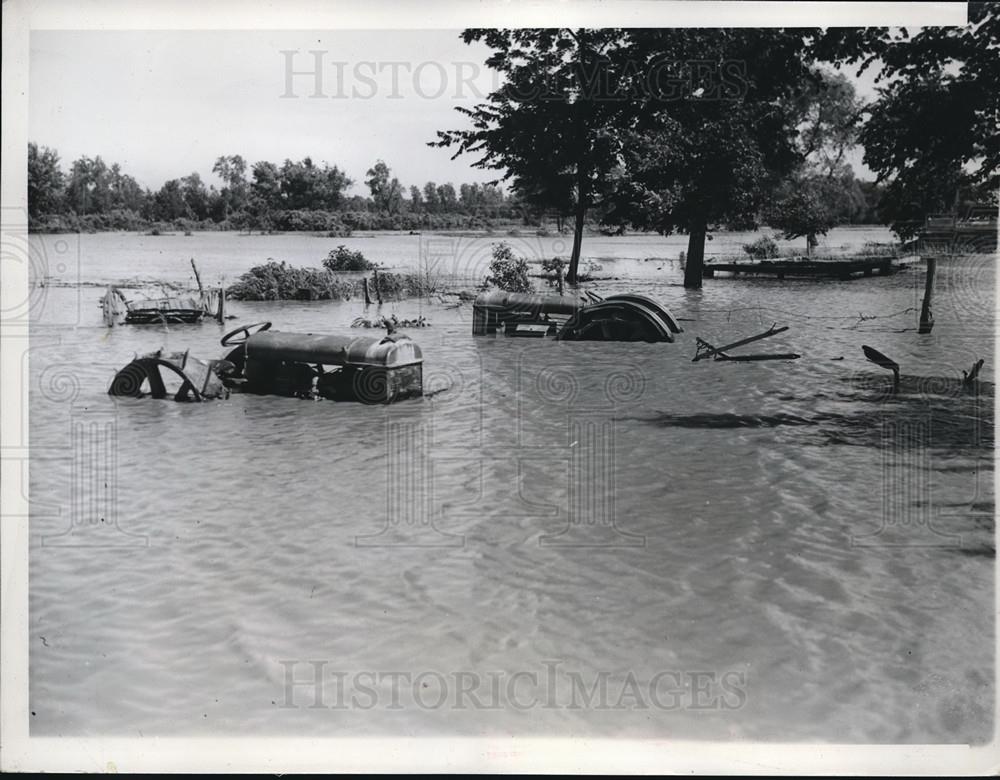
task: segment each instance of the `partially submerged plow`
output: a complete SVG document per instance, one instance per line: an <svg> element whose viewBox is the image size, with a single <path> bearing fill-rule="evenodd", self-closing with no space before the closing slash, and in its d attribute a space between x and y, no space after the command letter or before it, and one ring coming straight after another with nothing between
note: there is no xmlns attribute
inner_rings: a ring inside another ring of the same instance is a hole
<svg viewBox="0 0 1000 780"><path fill-rule="evenodd" d="M561 340L674 342L674 334L683 332L677 320L659 301L649 296L637 294L620 294L601 299L595 296L588 299L563 296L522 294L494 291L477 296L473 310L473 335L482 335L502 331L509 336L543 337L550 334Z"/></svg>
<svg viewBox="0 0 1000 780"><path fill-rule="evenodd" d="M406 335L394 334L382 338L291 333L270 331L271 323L265 322L239 328L222 338L222 346L233 347L223 360L200 360L185 353L152 353L138 357L117 373L108 391L114 396L165 398L170 395L164 375L180 386L173 394L174 399L198 401L229 396L230 391L310 398L321 397L339 401L357 401L370 404L383 404L422 395L422 352Z"/></svg>

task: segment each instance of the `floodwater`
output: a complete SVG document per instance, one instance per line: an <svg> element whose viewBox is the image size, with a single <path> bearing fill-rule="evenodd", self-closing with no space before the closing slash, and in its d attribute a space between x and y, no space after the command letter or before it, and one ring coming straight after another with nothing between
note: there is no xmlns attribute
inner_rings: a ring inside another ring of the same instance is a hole
<svg viewBox="0 0 1000 780"><path fill-rule="evenodd" d="M267 258L314 266L340 242L396 269L423 270L469 290L485 271L491 238L382 235L347 239L219 234L150 237L125 234L31 237L32 289L30 364L30 702L32 735L510 735L863 742L981 742L992 737L994 688L994 258L972 256L939 263L932 335L916 334L924 266L889 277L840 282L710 279L698 293L680 286L683 237L591 238L585 244L598 292L634 290L659 296L686 328L674 344L571 343L470 336L471 307L448 296L384 304L383 313L426 317L433 326L409 332L424 350L427 397L384 407L242 395L203 404L109 398L109 379L136 353L164 347L207 358L221 356L220 335L238 324L269 320L281 331L345 332L364 307L350 302L232 303L227 325L103 327L97 302L106 281L192 280L188 258L196 258L206 284L216 284ZM800 360L743 364L693 360L696 336L720 344L765 330L774 322L790 330L756 345L759 351L799 352ZM531 259L567 251L567 239L530 237L508 240ZM902 365L901 387L893 394L890 374L863 359L861 344L873 345ZM889 238L881 229L831 232L831 251ZM986 358L978 393L962 391L960 377L979 358ZM716 235L710 252L733 252L752 235Z"/></svg>

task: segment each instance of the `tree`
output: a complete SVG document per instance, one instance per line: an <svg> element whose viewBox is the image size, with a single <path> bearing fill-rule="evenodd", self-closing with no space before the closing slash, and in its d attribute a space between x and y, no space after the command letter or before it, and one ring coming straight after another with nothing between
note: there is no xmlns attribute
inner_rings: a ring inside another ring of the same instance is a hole
<svg viewBox="0 0 1000 780"><path fill-rule="evenodd" d="M392 214L399 213L402 200L402 186L397 178L390 178L391 171L384 161L378 160L374 166L366 172L366 185L368 186L377 209Z"/></svg>
<svg viewBox="0 0 1000 780"><path fill-rule="evenodd" d="M792 117L798 128L798 145L806 167L813 172L831 178L843 170L845 155L855 147L864 104L857 96L854 86L844 74L820 67L812 67L800 87L789 100Z"/></svg>
<svg viewBox="0 0 1000 780"><path fill-rule="evenodd" d="M424 201L429 212L434 212L438 211L439 204L438 193L438 189L436 183L428 181L424 186L423 193Z"/></svg>
<svg viewBox="0 0 1000 780"><path fill-rule="evenodd" d="M863 106L849 80L842 74L818 67L812 69L800 89L790 97L789 102L798 131L798 148L802 163L784 180L779 183L762 214L768 224L781 230L786 239L806 237L807 254L818 244L817 236L826 234L832 227L849 221L863 208L864 200L851 168L843 160L856 143L858 124Z"/></svg>
<svg viewBox="0 0 1000 780"><path fill-rule="evenodd" d="M164 184L154 197L154 213L156 219L168 221L192 216L184 197L181 180L173 179L164 183Z"/></svg>
<svg viewBox="0 0 1000 780"><path fill-rule="evenodd" d="M968 3L969 24L961 27L925 27L911 37L906 29L864 28L831 28L817 43L817 55L832 62L858 65L858 74L875 67L878 98L868 106L859 138L865 150L864 160L884 186L879 209L881 216L902 239L914 235L928 213L936 211L954 211L964 198L983 198L995 202L1000 179L1000 134L997 130L997 117L1000 110L1000 56L1000 11L994 3L974 2Z"/></svg>
<svg viewBox="0 0 1000 780"><path fill-rule="evenodd" d="M454 186L450 183L446 183L438 186L437 191L437 200L442 210L447 213L454 212L457 208L458 201L456 192Z"/></svg>
<svg viewBox="0 0 1000 780"><path fill-rule="evenodd" d="M423 197L420 188L414 186L409 187L410 197L410 208L414 211L421 211L423 204Z"/></svg>
<svg viewBox="0 0 1000 780"><path fill-rule="evenodd" d="M42 147L41 152L35 143L28 143L28 209L30 218L37 218L41 215L58 212L61 206L65 177L60 168L59 156L56 151L47 147Z"/></svg>
<svg viewBox="0 0 1000 780"><path fill-rule="evenodd" d="M280 171L272 163L258 163L255 167L255 182L259 174L258 191L276 209L335 210L341 205L344 192L353 182L338 168L324 163L318 167L309 156L298 162L285 159ZM273 191L276 181L280 191Z"/></svg>
<svg viewBox="0 0 1000 780"><path fill-rule="evenodd" d="M71 209L78 215L107 213L111 206L112 197L111 190L110 172L100 155L93 158L81 157L72 164L66 191L66 198Z"/></svg>
<svg viewBox="0 0 1000 780"><path fill-rule="evenodd" d="M220 156L213 166L213 173L217 174L225 185L220 193L224 204L224 218L228 219L231 213L242 211L246 204L248 188L245 177L246 169L246 161L239 155Z"/></svg>
<svg viewBox="0 0 1000 780"><path fill-rule="evenodd" d="M282 172L275 163L267 161L259 161L252 166L252 180L250 186L250 197L258 211L275 211L283 208L282 177Z"/></svg>
<svg viewBox="0 0 1000 780"><path fill-rule="evenodd" d="M652 229L667 235L678 230L689 234L684 284L691 289L701 287L705 240L709 230L718 226L736 229L756 229L758 215L769 192L801 163L802 156L795 144L796 120L790 99L807 77L809 64L808 31L771 29L681 29L631 31L622 56L637 64L634 72L643 80L661 64L675 63L661 90L642 104L633 129L624 131L623 171L615 178L616 187L604 220L607 224ZM632 89L643 90L641 82Z"/></svg>
<svg viewBox="0 0 1000 780"><path fill-rule="evenodd" d="M111 166L110 173L111 208L128 210L138 214L144 209L146 195L143 190L132 177L122 172L119 165L116 163Z"/></svg>
<svg viewBox="0 0 1000 780"><path fill-rule="evenodd" d="M775 193L776 197L764 214L768 224L782 231L783 237L789 239L803 237L807 238L807 255L818 244L817 235L824 235L840 221L832 203L827 181L822 177L799 177L786 179Z"/></svg>
<svg viewBox="0 0 1000 780"><path fill-rule="evenodd" d="M630 103L615 99L604 90L612 64L608 54L622 43L623 30L532 29L504 30L468 29L461 34L465 43L485 42L493 51L486 64L504 75L506 83L473 109L456 108L471 120L472 129L440 131L433 146L457 148L453 158L465 153L480 154L474 167L503 171L502 179L510 180L525 202L540 208L574 216L574 239L567 277L569 284L576 281L587 211L605 196L609 174L616 168L621 149L618 116Z"/></svg>
<svg viewBox="0 0 1000 780"><path fill-rule="evenodd" d="M198 173L194 172L180 180L181 195L188 210L195 219L202 220L207 218L209 211L208 193Z"/></svg>

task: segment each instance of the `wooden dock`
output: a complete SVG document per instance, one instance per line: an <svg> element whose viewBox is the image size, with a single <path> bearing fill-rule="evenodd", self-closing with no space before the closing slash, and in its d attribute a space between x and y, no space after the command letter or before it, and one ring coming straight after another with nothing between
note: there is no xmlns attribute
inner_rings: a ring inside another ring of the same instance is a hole
<svg viewBox="0 0 1000 780"><path fill-rule="evenodd" d="M811 261L803 259L767 260L756 262L740 262L706 263L703 268L703 277L714 277L718 271L735 275L772 276L778 279L791 278L829 278L845 280L876 275L883 276L893 274L907 266L893 262L897 258L886 257L864 259Z"/></svg>

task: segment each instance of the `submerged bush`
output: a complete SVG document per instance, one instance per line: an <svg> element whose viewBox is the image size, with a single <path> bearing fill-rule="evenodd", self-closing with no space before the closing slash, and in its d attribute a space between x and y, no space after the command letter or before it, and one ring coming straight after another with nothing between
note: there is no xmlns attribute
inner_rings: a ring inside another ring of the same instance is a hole
<svg viewBox="0 0 1000 780"><path fill-rule="evenodd" d="M501 242L493 247L489 272L483 283L484 288L492 286L511 292L532 292L532 286L528 276L528 267L526 259L522 257L515 257L511 248L506 242Z"/></svg>
<svg viewBox="0 0 1000 780"><path fill-rule="evenodd" d="M866 241L863 245L860 254L866 256L895 257L899 256L899 245L894 243L889 243Z"/></svg>
<svg viewBox="0 0 1000 780"><path fill-rule="evenodd" d="M336 300L349 299L354 291L355 283L339 279L327 269L299 268L269 259L267 263L253 267L242 275L227 291L227 296L235 300L261 301L274 300Z"/></svg>
<svg viewBox="0 0 1000 780"><path fill-rule="evenodd" d="M770 236L764 236L751 243L743 245L743 249L752 259L759 260L776 257L779 251L777 243Z"/></svg>
<svg viewBox="0 0 1000 780"><path fill-rule="evenodd" d="M239 277L227 291L227 296L234 300L257 301L300 300L345 300L362 295L362 278L345 278L326 268L299 268L269 258L267 263L253 267ZM372 299L402 299L408 297L422 297L438 291L441 286L429 274L401 274L376 271L369 279L369 288Z"/></svg>
<svg viewBox="0 0 1000 780"><path fill-rule="evenodd" d="M336 249L332 250L323 261L323 266L330 272L342 272L365 271L374 269L376 265L366 259L362 252L354 250L350 250L343 245L339 245Z"/></svg>
<svg viewBox="0 0 1000 780"><path fill-rule="evenodd" d="M566 262L561 256L549 259L542 260L542 276L550 287L555 287L561 294L563 289L563 282Z"/></svg>
<svg viewBox="0 0 1000 780"><path fill-rule="evenodd" d="M412 274L404 274L388 272L379 272L373 276L373 293L379 295L384 299L388 298L421 297L437 292L439 288L437 282L428 275Z"/></svg>

